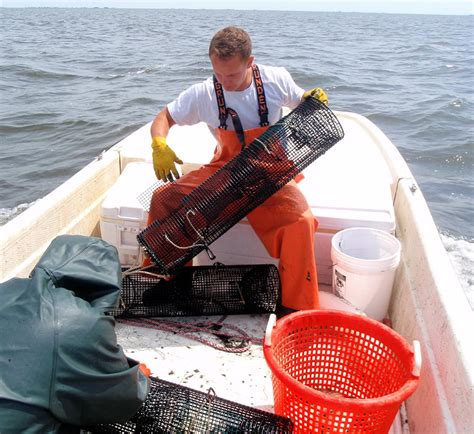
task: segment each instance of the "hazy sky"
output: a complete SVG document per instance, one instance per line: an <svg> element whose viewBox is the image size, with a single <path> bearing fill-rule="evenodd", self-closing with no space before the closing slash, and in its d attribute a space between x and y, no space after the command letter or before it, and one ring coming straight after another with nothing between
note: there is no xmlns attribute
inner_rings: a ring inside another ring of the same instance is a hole
<svg viewBox="0 0 474 434"><path fill-rule="evenodd" d="M474 13L474 0L468 0L350 0L241 0L230 3L224 0L0 0L0 6L13 7L39 6L44 7L83 7L158 8L228 9L288 10L366 12L409 13L440 14L460 14L465 15Z"/></svg>

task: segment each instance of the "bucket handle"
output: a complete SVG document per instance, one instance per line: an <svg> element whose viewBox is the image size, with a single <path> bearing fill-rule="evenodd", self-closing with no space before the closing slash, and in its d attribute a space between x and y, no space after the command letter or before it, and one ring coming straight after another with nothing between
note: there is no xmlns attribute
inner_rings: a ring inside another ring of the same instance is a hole
<svg viewBox="0 0 474 434"><path fill-rule="evenodd" d="M275 328L276 322L276 315L272 313L269 317L269 319L266 327L264 343L265 346L271 346L271 336L274 326Z"/></svg>
<svg viewBox="0 0 474 434"><path fill-rule="evenodd" d="M418 377L420 376L422 362L422 358L421 347L420 343L418 340L414 340L413 343L414 362L415 361L414 367L412 371L412 375Z"/></svg>

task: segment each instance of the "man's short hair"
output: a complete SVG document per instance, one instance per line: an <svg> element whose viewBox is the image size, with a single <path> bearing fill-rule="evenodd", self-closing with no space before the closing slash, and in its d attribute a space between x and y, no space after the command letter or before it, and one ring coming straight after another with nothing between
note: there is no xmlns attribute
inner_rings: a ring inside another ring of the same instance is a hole
<svg viewBox="0 0 474 434"><path fill-rule="evenodd" d="M233 26L229 26L218 31L211 40L209 48L209 57L215 55L220 59L226 60L235 56L238 55L242 57L242 59L246 59L252 54L252 43L249 34L241 28Z"/></svg>

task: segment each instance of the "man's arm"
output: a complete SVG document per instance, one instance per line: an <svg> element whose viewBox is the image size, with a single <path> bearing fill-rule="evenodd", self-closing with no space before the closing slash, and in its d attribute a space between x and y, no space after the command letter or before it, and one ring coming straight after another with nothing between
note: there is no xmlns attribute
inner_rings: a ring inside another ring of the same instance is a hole
<svg viewBox="0 0 474 434"><path fill-rule="evenodd" d="M176 123L171 116L167 107L165 107L158 113L153 122L151 128L151 134L152 138L158 136L167 138L168 133L170 128Z"/></svg>

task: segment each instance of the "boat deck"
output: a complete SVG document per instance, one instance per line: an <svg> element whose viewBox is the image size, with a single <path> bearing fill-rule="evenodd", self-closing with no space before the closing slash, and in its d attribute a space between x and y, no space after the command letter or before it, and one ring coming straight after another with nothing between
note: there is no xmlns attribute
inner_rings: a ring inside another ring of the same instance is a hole
<svg viewBox="0 0 474 434"><path fill-rule="evenodd" d="M218 397L270 412L274 411L271 372L264 358L263 351L263 338L270 314L250 314L248 315L227 315L222 323L237 326L246 332L254 341L248 351L240 353L225 352L188 338L182 334L136 326L118 322L117 327L118 342L124 349L127 356L146 364L154 377L206 393L211 387ZM168 318L162 319L176 321L182 324L193 324L197 322L217 322L223 320L221 315L211 316ZM389 434L409 434L408 424L402 422L403 407L391 428ZM206 334L200 334L203 338L213 342L219 341Z"/></svg>
<svg viewBox="0 0 474 434"><path fill-rule="evenodd" d="M197 390L207 392L209 388L213 388L217 396L264 410L273 411L273 397L270 371L264 359L261 341L269 318L269 314L259 314L255 315L228 315L222 323L234 325L244 330L254 341L248 350L241 353L225 352L188 338L182 334L118 323L117 328L118 339L128 356L146 364L155 377ZM194 324L198 322L210 322L215 323L223 317L218 315L180 318L162 318L186 324ZM198 333L202 338L219 344L219 339L205 333ZM230 329L231 334L237 334Z"/></svg>

